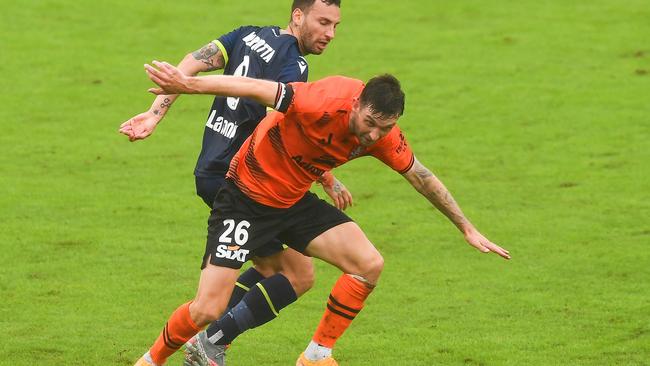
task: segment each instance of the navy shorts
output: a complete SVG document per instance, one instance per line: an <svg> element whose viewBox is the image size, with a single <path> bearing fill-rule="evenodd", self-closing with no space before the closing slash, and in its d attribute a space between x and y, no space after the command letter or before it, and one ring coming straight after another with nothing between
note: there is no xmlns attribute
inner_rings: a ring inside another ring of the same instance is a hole
<svg viewBox="0 0 650 366"><path fill-rule="evenodd" d="M279 241L302 253L310 242L319 235L331 228L352 220L344 213L309 191L294 205L286 209L271 207L255 202L243 193L239 189L231 180L227 179L217 194L208 223L208 236L202 266L204 268L208 259L212 265L238 269L249 259L262 253L274 245L274 240Z"/></svg>
<svg viewBox="0 0 650 366"><path fill-rule="evenodd" d="M214 176L210 177L195 177L196 194L201 197L208 207L212 208L217 193L223 184L225 180L225 176Z"/></svg>

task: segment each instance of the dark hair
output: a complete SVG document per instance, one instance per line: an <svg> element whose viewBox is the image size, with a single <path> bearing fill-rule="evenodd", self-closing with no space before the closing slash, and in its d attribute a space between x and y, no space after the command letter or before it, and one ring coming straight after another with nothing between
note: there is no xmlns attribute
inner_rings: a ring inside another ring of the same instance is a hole
<svg viewBox="0 0 650 366"><path fill-rule="evenodd" d="M373 114L378 114L384 117L389 117L400 116L404 113L405 95L401 88L399 80L392 75L388 74L384 74L370 79L365 86L360 96L360 104L362 108L368 106Z"/></svg>
<svg viewBox="0 0 650 366"><path fill-rule="evenodd" d="M312 7L316 0L294 0L293 2L291 11L293 12L295 9L300 8L303 12L307 12L308 9ZM341 0L317 0L323 2L327 5L334 5L340 8L341 4Z"/></svg>

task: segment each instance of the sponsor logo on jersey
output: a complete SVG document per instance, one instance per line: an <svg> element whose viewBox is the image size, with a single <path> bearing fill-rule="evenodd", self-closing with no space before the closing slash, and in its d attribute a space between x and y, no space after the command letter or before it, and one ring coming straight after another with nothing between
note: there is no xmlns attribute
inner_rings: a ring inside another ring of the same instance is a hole
<svg viewBox="0 0 650 366"><path fill-rule="evenodd" d="M298 65L300 69L301 74L305 74L304 73L307 68L307 63L305 59L304 59L301 55L297 61Z"/></svg>
<svg viewBox="0 0 650 366"><path fill-rule="evenodd" d="M218 258L223 258L231 260L236 260L241 262L245 262L248 254L250 250L242 249L238 246L229 246L222 244L217 246L216 251L214 255Z"/></svg>
<svg viewBox="0 0 650 366"><path fill-rule="evenodd" d="M311 162L305 161L301 155L295 155L297 156L292 156L292 160L297 163L297 164L308 172L312 174L317 176L321 176L326 171L313 165Z"/></svg>
<svg viewBox="0 0 650 366"><path fill-rule="evenodd" d="M399 139L400 137L400 142L398 147L396 149L396 153L399 154L407 150L408 145L406 141L405 136L400 131Z"/></svg>
<svg viewBox="0 0 650 366"><path fill-rule="evenodd" d="M206 127L211 129L218 133L219 133L228 138L231 139L235 136L238 127L236 122L231 122L225 119L221 116L216 117L216 110L212 110L210 115L206 123Z"/></svg>
<svg viewBox="0 0 650 366"><path fill-rule="evenodd" d="M338 162L333 156L326 154L324 155L323 155L318 158L314 159L314 162L332 167L332 168L336 166ZM330 141L331 139L332 133L331 135L330 133Z"/></svg>
<svg viewBox="0 0 650 366"><path fill-rule="evenodd" d="M243 42L254 51L267 63L269 63L275 54L275 50L263 39L257 36L255 32L252 32L246 36L242 38Z"/></svg>

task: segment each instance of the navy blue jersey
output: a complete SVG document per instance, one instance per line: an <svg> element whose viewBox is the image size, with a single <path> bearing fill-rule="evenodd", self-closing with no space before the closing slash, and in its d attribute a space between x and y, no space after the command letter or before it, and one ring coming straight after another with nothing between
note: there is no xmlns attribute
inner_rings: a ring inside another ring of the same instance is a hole
<svg viewBox="0 0 650 366"><path fill-rule="evenodd" d="M212 41L220 48L226 63L224 74L285 82L307 81L308 73L306 60L301 55L296 38L288 34L280 34L280 27L267 27L243 26ZM200 177L224 176L228 169L231 159L266 114L266 107L251 99L217 96L214 100L205 126L202 147L195 170L195 176Z"/></svg>

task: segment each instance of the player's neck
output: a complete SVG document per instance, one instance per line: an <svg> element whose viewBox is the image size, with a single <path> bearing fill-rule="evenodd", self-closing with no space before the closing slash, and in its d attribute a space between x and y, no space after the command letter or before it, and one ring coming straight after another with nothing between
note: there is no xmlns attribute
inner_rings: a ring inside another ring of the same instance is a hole
<svg viewBox="0 0 650 366"><path fill-rule="evenodd" d="M306 56L305 51L297 32L294 30L291 24L288 24L286 29L281 29L280 32L282 34L288 34L294 36L297 40L300 52L303 56Z"/></svg>

